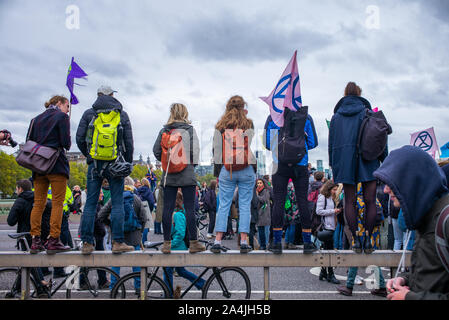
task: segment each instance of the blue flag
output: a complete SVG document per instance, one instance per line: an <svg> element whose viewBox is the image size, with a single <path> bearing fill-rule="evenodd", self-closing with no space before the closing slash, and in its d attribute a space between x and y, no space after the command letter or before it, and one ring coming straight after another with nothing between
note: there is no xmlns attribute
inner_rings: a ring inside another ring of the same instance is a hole
<svg viewBox="0 0 449 320"><path fill-rule="evenodd" d="M441 153L440 158L449 158L449 142L447 143L441 147Z"/></svg>
<svg viewBox="0 0 449 320"><path fill-rule="evenodd" d="M78 104L78 100L74 93L73 88L74 84L74 79L77 78L85 78L87 75L79 66L78 64L74 62L74 58L73 56L68 71L66 84L70 92L70 100L71 104Z"/></svg>

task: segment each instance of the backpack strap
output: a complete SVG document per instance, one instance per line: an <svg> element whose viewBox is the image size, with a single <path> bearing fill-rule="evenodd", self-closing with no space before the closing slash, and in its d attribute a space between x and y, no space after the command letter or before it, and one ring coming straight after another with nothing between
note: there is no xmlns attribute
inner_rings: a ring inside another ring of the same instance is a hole
<svg viewBox="0 0 449 320"><path fill-rule="evenodd" d="M442 209L437 220L435 231L435 240L436 250L439 257L441 261L447 272L449 272L449 234L446 233L446 225L449 224L449 205Z"/></svg>

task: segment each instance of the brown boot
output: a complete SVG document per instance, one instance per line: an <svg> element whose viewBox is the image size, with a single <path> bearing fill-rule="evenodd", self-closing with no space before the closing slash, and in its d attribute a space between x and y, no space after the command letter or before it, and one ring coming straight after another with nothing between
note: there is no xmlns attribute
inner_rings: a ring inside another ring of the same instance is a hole
<svg viewBox="0 0 449 320"><path fill-rule="evenodd" d="M136 249L132 246L127 245L123 242L121 242L113 241L112 246L112 253L117 254L125 252L133 251Z"/></svg>
<svg viewBox="0 0 449 320"><path fill-rule="evenodd" d="M30 249L30 253L33 254L35 254L45 250L45 248L42 243L40 236L35 236L33 237L32 238L32 244Z"/></svg>
<svg viewBox="0 0 449 320"><path fill-rule="evenodd" d="M171 241L165 241L164 240L163 245L161 249L161 252L165 254L170 254L171 252Z"/></svg>
<svg viewBox="0 0 449 320"><path fill-rule="evenodd" d="M174 291L173 295L173 299L180 299L181 295L181 286L178 285Z"/></svg>
<svg viewBox="0 0 449 320"><path fill-rule="evenodd" d="M190 240L189 249L189 253L194 253L201 252L206 250L205 246L197 240Z"/></svg>
<svg viewBox="0 0 449 320"><path fill-rule="evenodd" d="M86 255L91 254L95 249L93 245L93 244L87 242L83 242L83 244L81 250L81 254Z"/></svg>
<svg viewBox="0 0 449 320"><path fill-rule="evenodd" d="M47 254L54 254L56 253L69 251L72 249L68 246L63 245L59 238L56 238L50 237L47 243L47 247L46 250Z"/></svg>
<svg viewBox="0 0 449 320"><path fill-rule="evenodd" d="M337 287L337 291L341 294L347 296L352 296L352 292L354 290L351 288L346 287L346 285L342 285Z"/></svg>

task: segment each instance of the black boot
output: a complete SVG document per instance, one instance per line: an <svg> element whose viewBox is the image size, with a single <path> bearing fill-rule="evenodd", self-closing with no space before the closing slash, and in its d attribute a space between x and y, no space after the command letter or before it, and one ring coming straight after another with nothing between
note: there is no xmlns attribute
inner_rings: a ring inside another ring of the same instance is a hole
<svg viewBox="0 0 449 320"><path fill-rule="evenodd" d="M327 277L327 281L334 284L340 284L340 281L336 279L335 275L334 274L333 268L332 267L328 267Z"/></svg>
<svg viewBox="0 0 449 320"><path fill-rule="evenodd" d="M365 235L364 240L364 244L363 246L365 255L366 254L371 254L374 250L371 241L371 237L369 235Z"/></svg>
<svg viewBox="0 0 449 320"><path fill-rule="evenodd" d="M359 254L362 253L362 245L360 237L356 235L353 235L353 237L352 250Z"/></svg>
<svg viewBox="0 0 449 320"><path fill-rule="evenodd" d="M319 280L322 281L327 280L328 275L327 272L326 268L322 267L321 266L321 271L319 275Z"/></svg>

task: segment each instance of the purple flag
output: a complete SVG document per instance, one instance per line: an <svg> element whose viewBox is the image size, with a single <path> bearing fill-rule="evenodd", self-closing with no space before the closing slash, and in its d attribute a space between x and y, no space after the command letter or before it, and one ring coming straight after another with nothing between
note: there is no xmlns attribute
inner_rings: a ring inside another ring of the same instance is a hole
<svg viewBox="0 0 449 320"><path fill-rule="evenodd" d="M434 127L428 129L416 132L411 134L411 138L410 145L415 146L420 148L424 151L428 153L435 159L436 153L439 149L434 131Z"/></svg>
<svg viewBox="0 0 449 320"><path fill-rule="evenodd" d="M66 84L70 92L70 100L71 104L78 104L78 100L73 91L74 89L74 79L77 78L83 78L87 76L87 74L80 68L78 64L74 62L74 58L73 56L68 71Z"/></svg>
<svg viewBox="0 0 449 320"><path fill-rule="evenodd" d="M275 88L268 97L259 97L269 105L271 117L278 127L283 127L284 121L283 112L286 107L296 112L302 105L297 59L297 51L295 51L293 56L283 73Z"/></svg>

